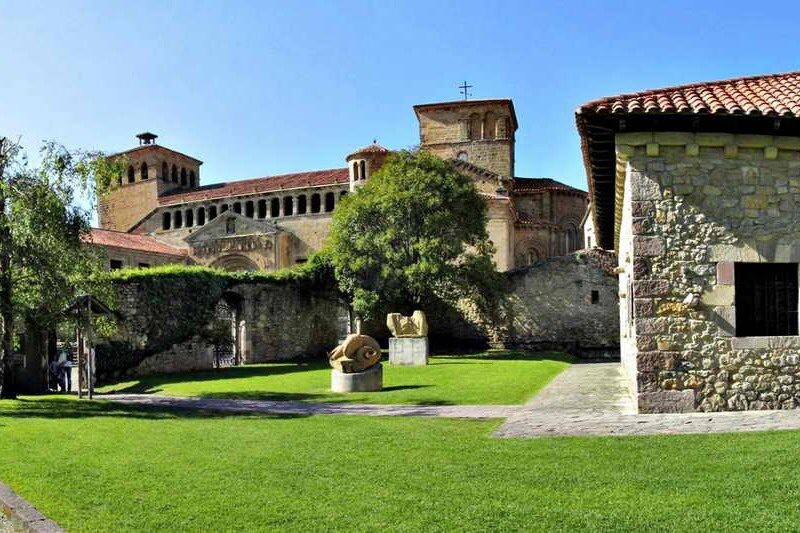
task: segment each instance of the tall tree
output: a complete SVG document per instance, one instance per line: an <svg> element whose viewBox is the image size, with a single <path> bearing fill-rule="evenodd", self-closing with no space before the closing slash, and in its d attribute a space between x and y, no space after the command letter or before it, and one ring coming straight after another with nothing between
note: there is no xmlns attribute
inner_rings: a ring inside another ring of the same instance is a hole
<svg viewBox="0 0 800 533"><path fill-rule="evenodd" d="M487 301L495 300L501 283L492 260L493 248L486 231L488 205L478 192L472 179L459 173L452 163L423 151L401 151L390 156L378 172L353 194L346 196L335 213L327 252L342 290L352 296L354 312L362 318L373 318L379 310L391 305L402 312L421 307L430 297L452 303L465 297Z"/></svg>
<svg viewBox="0 0 800 533"><path fill-rule="evenodd" d="M108 294L108 285L99 274L101 270L99 258L93 249L82 244L89 230L90 212L97 191L102 193L122 170L120 162L108 160L98 153L67 150L56 143L45 143L41 150L41 162L38 167L32 167L16 142L0 137L0 326L3 330L0 345L0 398L10 398L15 396L11 356L13 335L22 322L34 323L42 327L54 326L61 311L74 296L82 292ZM80 207L79 200L85 201L90 207Z"/></svg>

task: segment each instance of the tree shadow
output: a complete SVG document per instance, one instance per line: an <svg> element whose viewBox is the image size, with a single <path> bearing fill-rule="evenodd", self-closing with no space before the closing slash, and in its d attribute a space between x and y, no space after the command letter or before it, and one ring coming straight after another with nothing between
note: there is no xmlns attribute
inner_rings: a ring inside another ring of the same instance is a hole
<svg viewBox="0 0 800 533"><path fill-rule="evenodd" d="M496 360L557 361L571 363L575 363L580 360L572 355L561 352L533 352L521 350L508 350L498 349L496 350L485 350L472 353L456 354L438 354L433 357L438 360L436 364L469 364L469 362L458 362L459 359L463 359L480 360L489 362ZM443 359L448 361L442 363Z"/></svg>
<svg viewBox="0 0 800 533"><path fill-rule="evenodd" d="M282 414L231 412L151 405L135 405L99 400L56 399L42 398L31 400L21 398L10 402L12 406L0 401L0 428L4 418L57 419L109 418L123 418L153 420L188 419L218 419L234 417L247 417L257 419L286 419L301 418L309 416L304 414Z"/></svg>

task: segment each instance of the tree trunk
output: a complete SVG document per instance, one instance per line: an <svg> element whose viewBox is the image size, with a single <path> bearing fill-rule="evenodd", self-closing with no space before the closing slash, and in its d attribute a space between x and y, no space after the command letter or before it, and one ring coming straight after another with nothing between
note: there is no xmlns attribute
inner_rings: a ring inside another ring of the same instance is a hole
<svg viewBox="0 0 800 533"><path fill-rule="evenodd" d="M6 192L7 177L5 173L11 148L11 142L5 138L0 138L0 327L2 327L2 335L0 339L0 399L16 397L14 389L12 361L12 341L13 319L11 265L11 233L6 208L7 199Z"/></svg>

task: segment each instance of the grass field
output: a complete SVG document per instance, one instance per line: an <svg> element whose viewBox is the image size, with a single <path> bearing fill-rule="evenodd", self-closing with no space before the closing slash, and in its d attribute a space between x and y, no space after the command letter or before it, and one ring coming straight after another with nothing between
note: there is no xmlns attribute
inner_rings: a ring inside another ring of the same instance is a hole
<svg viewBox="0 0 800 533"><path fill-rule="evenodd" d="M350 402L392 404L440 405L459 404L519 404L530 398L570 364L571 358L561 354L535 354L502 351L455 357L440 356L431 358L428 367L399 367L384 363L384 390L380 392L340 394L330 392L330 367L324 360L305 364L281 363L243 366L211 371L153 376L106 386L100 392L132 392L194 397L284 400L297 400L315 402Z"/></svg>
<svg viewBox="0 0 800 533"><path fill-rule="evenodd" d="M58 399L41 398L16 402L0 402L0 478L52 518L71 531L244 530L502 530L646 529L650 530L795 529L800 520L800 476L796 476L800 432L755 433L732 435L500 440L489 437L498 422L415 418L214 416Z"/></svg>

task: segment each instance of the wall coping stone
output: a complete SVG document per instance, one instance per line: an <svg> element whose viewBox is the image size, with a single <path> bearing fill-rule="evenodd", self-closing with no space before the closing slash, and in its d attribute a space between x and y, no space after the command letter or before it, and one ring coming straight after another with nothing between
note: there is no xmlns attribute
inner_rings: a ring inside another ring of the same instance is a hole
<svg viewBox="0 0 800 533"><path fill-rule="evenodd" d="M800 348L800 336L763 336L759 337L731 337L731 348L734 350L757 349L788 348Z"/></svg>

